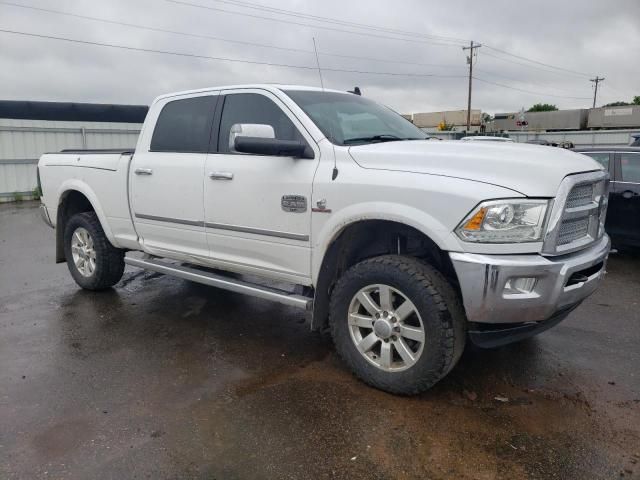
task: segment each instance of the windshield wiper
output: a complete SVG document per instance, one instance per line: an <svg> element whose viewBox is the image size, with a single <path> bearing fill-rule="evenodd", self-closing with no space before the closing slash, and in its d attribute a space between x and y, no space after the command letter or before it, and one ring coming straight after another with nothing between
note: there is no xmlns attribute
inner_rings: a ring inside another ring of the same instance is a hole
<svg viewBox="0 0 640 480"><path fill-rule="evenodd" d="M347 144L361 142L365 143L368 142L382 142L395 141L408 140L407 138L403 138L396 136L392 134L382 134L380 135L376 135L365 137L360 137L345 139L343 144Z"/></svg>

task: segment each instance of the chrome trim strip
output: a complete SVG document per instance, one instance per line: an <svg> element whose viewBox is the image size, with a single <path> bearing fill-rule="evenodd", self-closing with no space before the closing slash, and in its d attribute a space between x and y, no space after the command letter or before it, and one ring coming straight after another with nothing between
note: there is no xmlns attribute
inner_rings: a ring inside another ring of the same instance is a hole
<svg viewBox="0 0 640 480"><path fill-rule="evenodd" d="M632 182L624 181L614 180L616 181L611 181L611 183L622 184L636 185L640 185L640 182Z"/></svg>
<svg viewBox="0 0 640 480"><path fill-rule="evenodd" d="M260 235L303 241L309 241L309 235L300 234L285 232L261 229L256 228L216 223L205 223L205 227L208 228L232 231Z"/></svg>
<svg viewBox="0 0 640 480"><path fill-rule="evenodd" d="M204 222L200 221L196 221L180 219L158 216L136 213L135 214L136 218L162 222L179 224L193 226L204 226Z"/></svg>
<svg viewBox="0 0 640 480"><path fill-rule="evenodd" d="M202 226L208 228L246 233L302 241L309 241L309 235L269 230L225 224L217 223L207 223L200 221L196 221L179 219L166 217L135 213L136 218L162 222L179 224L193 226Z"/></svg>
<svg viewBox="0 0 640 480"><path fill-rule="evenodd" d="M313 303L312 298L270 287L244 281L239 279L226 277L219 274L204 270L192 268L188 266L167 263L151 258L137 258L126 256L125 263L132 266L174 276L196 282L238 293L250 295L260 298L311 311Z"/></svg>

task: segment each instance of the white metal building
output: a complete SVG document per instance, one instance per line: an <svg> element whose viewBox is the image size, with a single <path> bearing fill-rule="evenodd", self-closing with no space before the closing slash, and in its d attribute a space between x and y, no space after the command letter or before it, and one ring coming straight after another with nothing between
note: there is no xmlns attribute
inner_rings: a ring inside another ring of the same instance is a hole
<svg viewBox="0 0 640 480"><path fill-rule="evenodd" d="M0 202L31 198L37 186L36 166L40 155L46 152L54 152L66 149L89 149L134 148L148 107L140 106L59 103L51 102L18 102L0 101Z"/></svg>

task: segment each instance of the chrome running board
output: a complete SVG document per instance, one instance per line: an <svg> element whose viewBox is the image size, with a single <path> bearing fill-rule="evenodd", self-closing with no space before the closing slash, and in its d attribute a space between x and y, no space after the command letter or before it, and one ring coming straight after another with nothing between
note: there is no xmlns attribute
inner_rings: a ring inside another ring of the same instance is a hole
<svg viewBox="0 0 640 480"><path fill-rule="evenodd" d="M125 263L132 266L165 274L207 285L280 303L286 305L301 308L309 311L312 310L313 300L312 298L271 287L261 285L211 272L182 265L163 262L155 258L137 258L125 256Z"/></svg>

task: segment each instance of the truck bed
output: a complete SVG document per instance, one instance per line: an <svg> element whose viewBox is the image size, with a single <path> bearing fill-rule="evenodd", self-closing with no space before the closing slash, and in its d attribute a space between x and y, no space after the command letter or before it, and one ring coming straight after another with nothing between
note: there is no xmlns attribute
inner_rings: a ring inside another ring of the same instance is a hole
<svg viewBox="0 0 640 480"><path fill-rule="evenodd" d="M122 248L133 248L137 246L137 238L130 215L128 193L128 175L133 149L74 150L43 154L38 165L42 191L42 200L53 223L57 223L57 210L61 192L70 190L79 192L90 202L96 212L108 238L114 246Z"/></svg>
<svg viewBox="0 0 640 480"><path fill-rule="evenodd" d="M116 149L94 150L69 149L58 152L46 153L40 158L39 167L41 168L49 166L62 166L92 168L96 168L106 170L117 170L123 156L129 158L133 155L134 149Z"/></svg>

